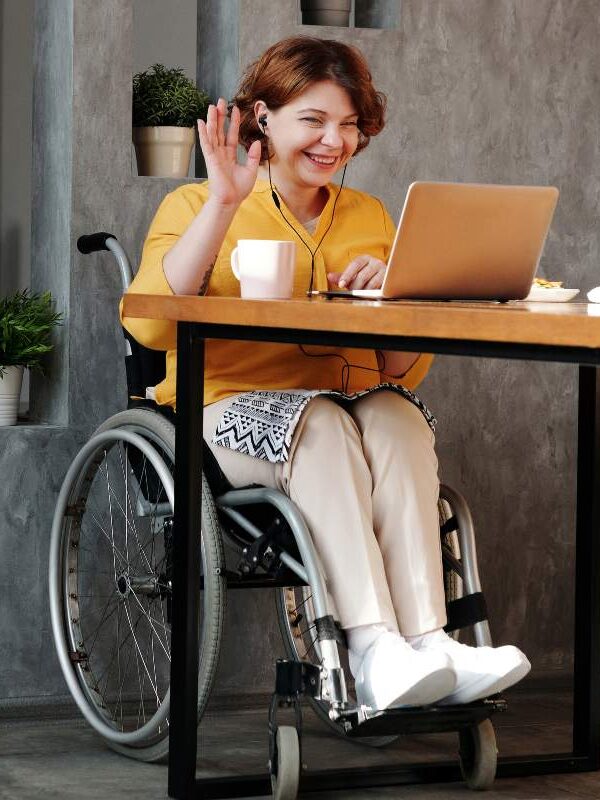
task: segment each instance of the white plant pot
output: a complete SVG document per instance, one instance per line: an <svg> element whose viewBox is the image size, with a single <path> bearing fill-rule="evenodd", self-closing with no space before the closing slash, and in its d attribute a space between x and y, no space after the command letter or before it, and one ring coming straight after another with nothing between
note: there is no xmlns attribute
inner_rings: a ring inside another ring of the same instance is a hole
<svg viewBox="0 0 600 800"><path fill-rule="evenodd" d="M0 378L0 426L16 425L24 370L24 366L10 366L5 368L4 374Z"/></svg>
<svg viewBox="0 0 600 800"><path fill-rule="evenodd" d="M172 126L153 126L151 127L133 127L133 136L139 175L144 176L176 177L186 177L189 171L190 159L195 140L194 127L188 128Z"/></svg>

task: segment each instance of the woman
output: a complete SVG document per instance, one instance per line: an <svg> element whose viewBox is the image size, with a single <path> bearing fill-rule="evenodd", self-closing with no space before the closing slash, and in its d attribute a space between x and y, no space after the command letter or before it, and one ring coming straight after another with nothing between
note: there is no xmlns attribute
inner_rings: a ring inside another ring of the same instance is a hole
<svg viewBox="0 0 600 800"><path fill-rule="evenodd" d="M378 709L402 705L468 702L500 691L524 677L531 665L517 647L475 648L454 642L443 630L446 620L437 505L439 487L432 416L412 391L427 373L432 359L426 354L216 341L209 341L206 350L204 433L224 472L234 487L257 482L286 492L302 509L321 560L334 607L348 638L350 662L359 702ZM380 288L395 226L380 201L364 193L334 185L331 180L384 126L385 97L374 89L366 62L356 49L336 41L296 37L275 44L247 69L232 105L227 131L225 100L209 107L206 123L197 122L209 181L181 187L166 197L152 222L132 291L168 294L238 295L240 288L230 269L230 254L240 238L291 239L298 245L294 295L301 297L312 287ZM167 378L155 388L157 402L175 405L176 328L171 322L127 319L124 326L144 345L167 350ZM238 141L248 150L244 165L237 161Z"/></svg>

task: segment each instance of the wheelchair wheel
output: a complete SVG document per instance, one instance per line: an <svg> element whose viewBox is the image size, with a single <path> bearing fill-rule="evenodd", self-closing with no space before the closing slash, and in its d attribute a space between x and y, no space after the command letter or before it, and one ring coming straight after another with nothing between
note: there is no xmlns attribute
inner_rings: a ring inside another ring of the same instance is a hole
<svg viewBox="0 0 600 800"><path fill-rule="evenodd" d="M315 615L310 586L287 587L276 590L276 603L277 615L287 657L296 660L307 661L317 664L323 663L314 623ZM329 703L309 696L307 698L317 717L340 737L347 738L343 726L329 717ZM340 660L346 679L349 699L355 703L354 682L349 667L347 651L344 647L339 647ZM397 736L358 737L350 740L355 743L375 747L383 747L395 741Z"/></svg>
<svg viewBox="0 0 600 800"><path fill-rule="evenodd" d="M296 800L298 791L300 770L300 756L298 734L296 728L289 726L281 726L276 729L274 748L271 760L271 783L274 800Z"/></svg>
<svg viewBox="0 0 600 800"><path fill-rule="evenodd" d="M497 764L497 749L494 729L491 721L487 719L476 725L459 731L459 751L461 771L464 779L470 789L475 790L485 790L491 787L495 779Z"/></svg>
<svg viewBox="0 0 600 800"><path fill-rule="evenodd" d="M172 552L174 489L173 480L175 438L173 425L151 409L131 409L109 418L82 448L69 469L60 492L52 527L49 577L52 626L57 653L69 689L82 714L112 749L141 761L163 761L168 753ZM202 487L201 569L203 578L200 606L200 649L198 687L198 719L204 711L215 676L222 634L225 605L225 583L221 573L224 562L220 530L211 493L203 476Z"/></svg>

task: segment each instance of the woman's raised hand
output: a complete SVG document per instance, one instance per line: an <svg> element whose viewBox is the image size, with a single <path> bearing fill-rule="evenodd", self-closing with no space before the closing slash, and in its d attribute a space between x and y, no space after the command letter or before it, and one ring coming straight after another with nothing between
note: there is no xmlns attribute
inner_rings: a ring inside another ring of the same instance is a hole
<svg viewBox="0 0 600 800"><path fill-rule="evenodd" d="M238 107L233 107L227 132L225 132L225 121L227 114L225 99L219 98L217 105L209 105L206 124L203 120L198 120L198 129L200 144L206 164L210 195L223 206L235 206L240 204L250 192L255 182L261 154L261 144L259 140L253 142L248 151L245 165L237 162L237 151L240 114Z"/></svg>

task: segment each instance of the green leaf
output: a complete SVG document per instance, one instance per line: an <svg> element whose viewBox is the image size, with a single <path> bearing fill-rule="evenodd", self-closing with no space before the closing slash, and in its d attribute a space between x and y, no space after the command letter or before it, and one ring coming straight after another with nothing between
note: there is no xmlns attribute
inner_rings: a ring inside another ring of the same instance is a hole
<svg viewBox="0 0 600 800"><path fill-rule="evenodd" d="M199 90L191 80L187 78L181 68L167 68L161 64L154 64L149 70L138 73L133 77L133 127L162 125L166 126L195 127L197 119L205 118L209 102L208 96L203 90Z"/></svg>
<svg viewBox="0 0 600 800"><path fill-rule="evenodd" d="M50 340L52 330L62 322L62 314L54 311L50 292L32 293L27 289L0 299L0 376L4 373L3 367L21 365L43 372L42 357L54 347Z"/></svg>

